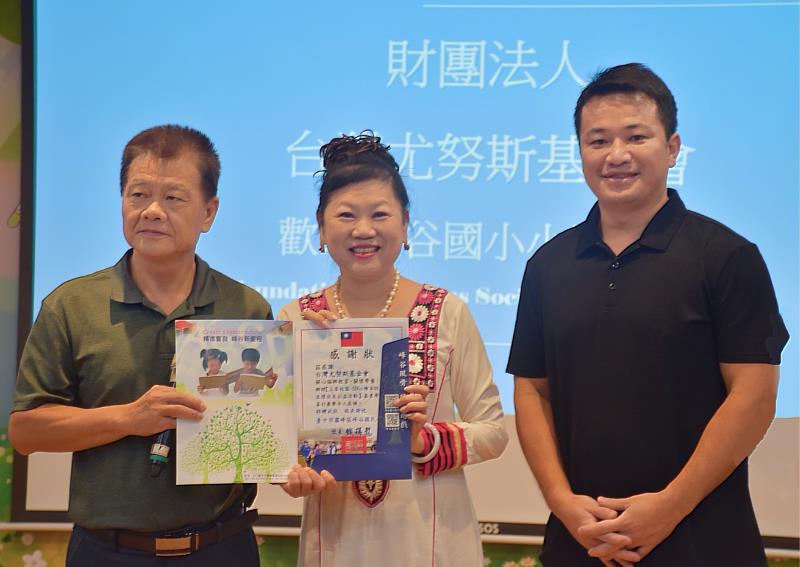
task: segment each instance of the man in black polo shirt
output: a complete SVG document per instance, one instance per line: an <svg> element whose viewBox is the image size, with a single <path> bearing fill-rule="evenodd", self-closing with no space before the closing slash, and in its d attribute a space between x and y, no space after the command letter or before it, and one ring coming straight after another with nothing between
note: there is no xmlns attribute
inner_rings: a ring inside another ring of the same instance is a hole
<svg viewBox="0 0 800 567"><path fill-rule="evenodd" d="M198 397L167 386L175 350L175 319L272 319L270 306L258 293L212 269L194 253L200 234L210 229L218 209L217 184L220 172L219 157L207 136L190 128L169 125L152 128L136 135L124 149L121 171L123 231L131 249L112 267L63 283L44 300L21 357L9 436L14 447L23 454L39 451L73 451L69 514L75 524L67 555L68 567L124 566L162 566L170 555L183 566L258 566L259 554L251 526L257 513L243 510L255 497L255 485L176 486L174 458L159 475L152 477L148 450L158 432L175 427L176 418L199 420L206 406Z"/></svg>
<svg viewBox="0 0 800 567"><path fill-rule="evenodd" d="M718 222L686 210L676 191L666 188L667 173L680 151L675 102L667 86L645 66L630 64L604 70L584 89L576 105L575 120L585 179L598 200L584 223L562 233L537 251L526 267L507 372L514 374L517 428L522 448L552 513L546 532L542 562L547 566L617 565L680 566L766 566L766 561L748 491L747 458L773 421L781 349L788 340L765 264L755 246Z"/></svg>

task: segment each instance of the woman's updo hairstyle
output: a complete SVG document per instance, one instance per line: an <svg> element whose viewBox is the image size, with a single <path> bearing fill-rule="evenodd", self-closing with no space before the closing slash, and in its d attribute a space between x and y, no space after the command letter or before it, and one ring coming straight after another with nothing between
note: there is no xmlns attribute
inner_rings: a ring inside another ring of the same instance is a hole
<svg viewBox="0 0 800 567"><path fill-rule="evenodd" d="M323 161L322 181L319 192L319 201L317 215L320 222L332 194L339 189L345 186L366 181L379 180L389 182L396 197L406 211L409 207L409 197L399 172L398 164L389 152L390 147L381 143L381 138L374 135L371 130L366 130L356 136L343 135L332 140L320 148L320 156Z"/></svg>

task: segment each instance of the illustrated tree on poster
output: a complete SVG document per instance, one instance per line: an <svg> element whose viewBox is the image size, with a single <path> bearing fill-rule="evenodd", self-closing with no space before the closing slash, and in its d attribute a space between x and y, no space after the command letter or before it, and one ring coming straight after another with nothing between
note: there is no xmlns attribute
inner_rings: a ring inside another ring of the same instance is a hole
<svg viewBox="0 0 800 567"><path fill-rule="evenodd" d="M202 484L208 484L209 480L209 474L210 470L208 457L204 451L201 433L191 438L182 453L181 467L188 472L196 474L202 474Z"/></svg>
<svg viewBox="0 0 800 567"><path fill-rule="evenodd" d="M194 440L187 445L187 464L193 468L192 472L203 472L205 480L209 472L223 472L235 469L234 483L243 483L243 471L254 472L265 471L269 473L275 465L284 462L288 453L283 443L275 437L270 423L257 412L244 405L234 405L225 408L214 415L199 435L199 444L193 445Z"/></svg>

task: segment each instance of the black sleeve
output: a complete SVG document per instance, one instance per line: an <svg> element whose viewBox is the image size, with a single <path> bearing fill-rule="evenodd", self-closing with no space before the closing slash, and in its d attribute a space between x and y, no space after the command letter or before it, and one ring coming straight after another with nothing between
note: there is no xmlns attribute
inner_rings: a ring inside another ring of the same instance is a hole
<svg viewBox="0 0 800 567"><path fill-rule="evenodd" d="M543 378L547 376L542 319L540 282L534 256L527 264L521 287L517 315L506 372L513 375L535 378Z"/></svg>
<svg viewBox="0 0 800 567"><path fill-rule="evenodd" d="M715 331L720 362L735 363L758 363L779 364L782 350L788 341L789 335L779 312L776 297L766 265L756 246L749 243L732 252L716 279L713 302Z"/></svg>

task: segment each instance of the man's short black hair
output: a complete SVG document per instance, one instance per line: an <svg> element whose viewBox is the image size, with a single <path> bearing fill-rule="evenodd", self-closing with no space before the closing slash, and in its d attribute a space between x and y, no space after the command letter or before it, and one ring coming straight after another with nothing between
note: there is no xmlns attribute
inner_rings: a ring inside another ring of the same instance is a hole
<svg viewBox="0 0 800 567"><path fill-rule="evenodd" d="M149 154L162 159L173 159L187 151L196 156L202 187L206 200L210 200L217 195L218 182L220 175L221 167L218 154L211 140L203 133L198 130L185 126L169 124L150 128L137 134L126 144L122 156L120 174L120 192L124 192L130 165L135 158L144 155Z"/></svg>
<svg viewBox="0 0 800 567"><path fill-rule="evenodd" d="M604 69L597 73L582 91L577 101L574 113L574 122L576 134L580 139L581 115L582 109L589 100L594 97L622 93L636 94L641 93L653 100L657 107L659 117L665 130L667 139L670 139L677 129L677 108L673 95L662 79L646 66L640 63L629 63Z"/></svg>

